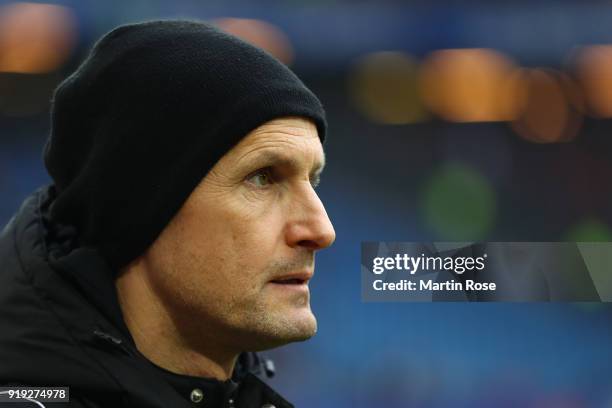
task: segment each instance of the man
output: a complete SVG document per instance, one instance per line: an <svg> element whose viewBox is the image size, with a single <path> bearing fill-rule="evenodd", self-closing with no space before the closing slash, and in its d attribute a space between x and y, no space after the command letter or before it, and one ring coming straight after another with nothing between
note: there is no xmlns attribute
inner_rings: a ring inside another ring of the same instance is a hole
<svg viewBox="0 0 612 408"><path fill-rule="evenodd" d="M292 406L257 377L265 371L255 352L310 338L316 331L316 321L310 309L308 283L314 272L314 253L333 244L335 232L314 189L324 165L325 114L319 101L289 69L261 50L197 21L157 21L118 27L100 40L79 68L56 89L53 102L51 134L45 148L45 163L54 183L31 195L0 236L0 383L37 387L70 386L70 406L97 407L288 407Z"/></svg>

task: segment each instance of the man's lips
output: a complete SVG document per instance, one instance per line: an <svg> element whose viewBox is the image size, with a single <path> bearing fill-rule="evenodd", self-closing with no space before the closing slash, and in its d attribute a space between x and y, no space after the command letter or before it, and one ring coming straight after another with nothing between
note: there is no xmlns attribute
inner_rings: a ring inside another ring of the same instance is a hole
<svg viewBox="0 0 612 408"><path fill-rule="evenodd" d="M314 274L310 272L300 272L298 273L285 274L274 278L270 280L271 283L289 285L298 285L307 284Z"/></svg>

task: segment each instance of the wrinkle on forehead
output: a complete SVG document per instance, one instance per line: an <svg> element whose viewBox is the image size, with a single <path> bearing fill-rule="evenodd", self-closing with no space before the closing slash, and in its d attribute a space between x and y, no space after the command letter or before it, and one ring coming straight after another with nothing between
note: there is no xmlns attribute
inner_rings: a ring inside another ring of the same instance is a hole
<svg viewBox="0 0 612 408"><path fill-rule="evenodd" d="M241 141L230 153L231 160L235 162L250 161L252 156L263 151L281 151L285 150L289 153L287 159L298 161L296 152L300 152L304 153L309 157L313 167L320 168L324 166L325 159L324 154L317 130L314 124L306 119L298 118L284 118L268 122L254 130Z"/></svg>

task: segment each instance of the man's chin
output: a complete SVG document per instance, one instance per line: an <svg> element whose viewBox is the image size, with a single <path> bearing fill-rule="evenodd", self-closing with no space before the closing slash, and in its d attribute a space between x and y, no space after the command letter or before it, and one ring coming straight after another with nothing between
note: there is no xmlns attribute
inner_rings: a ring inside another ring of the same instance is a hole
<svg viewBox="0 0 612 408"><path fill-rule="evenodd" d="M299 342L307 340L313 337L317 331L317 320L309 309L308 312L303 311L297 316L284 316L275 322L269 322L269 326L255 336L259 340L252 351L259 351L279 347L294 342Z"/></svg>

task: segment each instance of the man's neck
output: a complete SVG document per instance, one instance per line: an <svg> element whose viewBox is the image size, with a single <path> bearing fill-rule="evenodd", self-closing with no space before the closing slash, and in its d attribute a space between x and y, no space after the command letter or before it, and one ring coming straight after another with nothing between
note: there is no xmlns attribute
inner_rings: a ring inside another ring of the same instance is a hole
<svg viewBox="0 0 612 408"><path fill-rule="evenodd" d="M204 334L199 335L194 333L188 334L177 325L185 327L189 322L182 325L180 321L171 318L167 309L153 291L147 279L141 264L130 264L116 280L116 287L120 305L126 325L130 332L140 353L153 363L167 370L178 374L218 379L222 381L230 379L239 353L226 350L214 346L216 342L212 339L206 339Z"/></svg>

